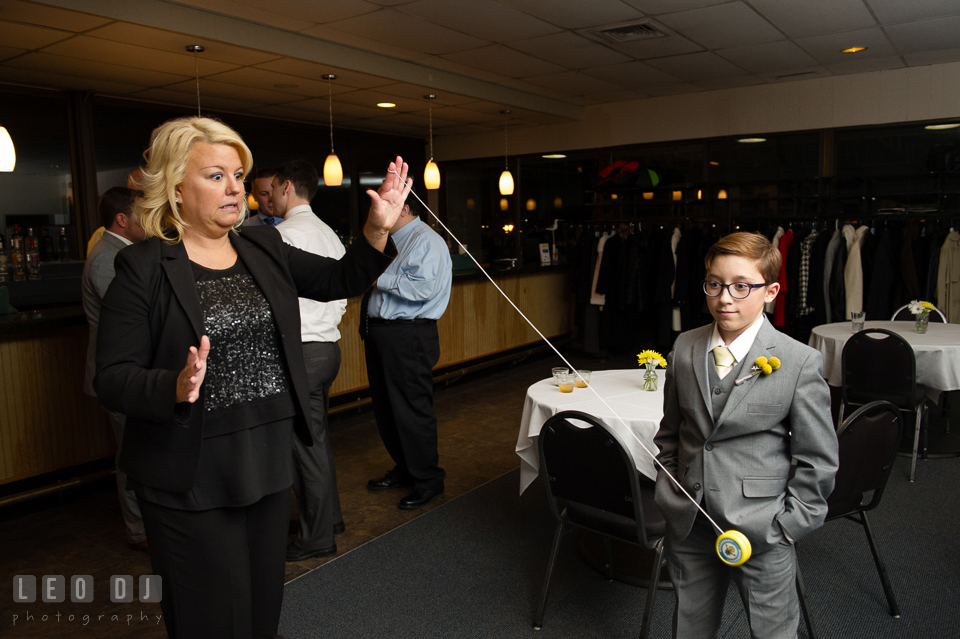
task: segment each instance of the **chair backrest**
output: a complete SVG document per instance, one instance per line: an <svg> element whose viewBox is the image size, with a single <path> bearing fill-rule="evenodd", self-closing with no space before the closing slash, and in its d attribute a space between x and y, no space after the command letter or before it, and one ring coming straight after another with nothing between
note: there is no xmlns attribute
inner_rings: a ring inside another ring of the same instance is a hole
<svg viewBox="0 0 960 639"><path fill-rule="evenodd" d="M844 402L862 405L873 401L888 400L900 409L912 410L915 392L916 365L915 354L909 343L899 335L886 329L869 328L858 332L848 339L842 351L842 376L841 395Z"/></svg>
<svg viewBox="0 0 960 639"><path fill-rule="evenodd" d="M911 321L915 320L915 316L909 311L909 305L904 305L895 311L890 321ZM930 322L939 323L947 323L946 316L937 308L930 312L928 318Z"/></svg>
<svg viewBox="0 0 960 639"><path fill-rule="evenodd" d="M903 431L903 418L897 407L887 401L875 401L861 407L844 420L837 432L839 447L839 466L833 491L828 498L828 520L875 508L879 503L896 457ZM873 491L869 503L862 504L865 494Z"/></svg>
<svg viewBox="0 0 960 639"><path fill-rule="evenodd" d="M540 470L546 479L548 499L553 514L559 519L561 511L556 499L562 499L619 515L637 522L641 542L647 545L638 475L634 460L616 433L591 415L577 411L562 411L553 416L542 426L539 437Z"/></svg>

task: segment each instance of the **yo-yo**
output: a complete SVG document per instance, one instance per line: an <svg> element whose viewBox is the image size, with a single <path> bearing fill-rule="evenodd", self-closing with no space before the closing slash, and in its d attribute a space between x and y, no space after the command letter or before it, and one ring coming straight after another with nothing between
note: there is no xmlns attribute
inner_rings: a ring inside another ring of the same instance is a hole
<svg viewBox="0 0 960 639"><path fill-rule="evenodd" d="M716 550L719 557L723 562L731 566L739 566L743 564L750 558L752 551L751 545L747 537L741 532L735 530L731 530L724 533L718 537L716 545Z"/></svg>

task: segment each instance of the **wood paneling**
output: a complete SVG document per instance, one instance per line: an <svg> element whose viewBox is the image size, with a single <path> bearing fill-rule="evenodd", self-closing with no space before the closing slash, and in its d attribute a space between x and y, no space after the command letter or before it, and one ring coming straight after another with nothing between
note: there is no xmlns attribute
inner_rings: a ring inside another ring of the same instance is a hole
<svg viewBox="0 0 960 639"><path fill-rule="evenodd" d="M113 437L105 413L93 398L86 396L82 390L88 331L86 325L45 331L15 334L0 338L0 463L0 484L30 477L114 455Z"/></svg>
<svg viewBox="0 0 960 639"><path fill-rule="evenodd" d="M436 369L540 341L537 334L486 279L454 282L448 307L438 325L442 353ZM548 338L567 333L572 329L568 299L570 273L551 271L494 278L503 291ZM331 396L362 390L368 386L363 347L357 331L360 301L358 297L350 299L340 325L342 362L338 376L331 389Z"/></svg>

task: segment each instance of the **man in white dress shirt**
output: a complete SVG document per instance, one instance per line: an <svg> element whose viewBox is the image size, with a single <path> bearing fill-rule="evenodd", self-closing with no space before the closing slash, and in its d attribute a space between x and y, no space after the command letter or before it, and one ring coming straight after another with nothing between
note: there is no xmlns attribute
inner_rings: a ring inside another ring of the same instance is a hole
<svg viewBox="0 0 960 639"><path fill-rule="evenodd" d="M337 488L334 459L327 432L327 413L330 388L338 373L341 357L339 346L340 333L337 328L346 308L346 300L322 303L300 297L301 329L305 362L311 389L311 414L310 425L314 442L312 447L305 446L294 437L294 489L298 502L300 525L296 541L287 548L286 560L290 562L336 554L335 534L343 531L344 527ZM284 219L276 228L286 243L318 255L338 259L344 255L345 249L334 231L313 212L310 203L318 188L319 177L315 168L306 161L290 161L281 166L273 177L271 197L274 215Z"/></svg>

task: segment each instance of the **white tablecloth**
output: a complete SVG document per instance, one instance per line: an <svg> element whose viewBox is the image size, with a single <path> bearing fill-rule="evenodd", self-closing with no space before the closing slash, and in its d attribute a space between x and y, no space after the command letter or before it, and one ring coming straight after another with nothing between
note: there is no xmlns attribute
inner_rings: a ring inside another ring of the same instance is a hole
<svg viewBox="0 0 960 639"><path fill-rule="evenodd" d="M941 391L960 390L960 324L929 323L927 334L916 334L914 321L867 321L864 328L881 328L891 330L904 338L914 349L917 367L917 382L930 389L934 400ZM850 321L819 326L813 329L809 344L823 354L824 376L830 385L839 387L842 383L842 368L841 359L843 347L847 339L853 334Z"/></svg>
<svg viewBox="0 0 960 639"><path fill-rule="evenodd" d="M644 369L628 370L596 371L592 373L590 384L614 411L609 410L589 388L575 388L574 393L561 393L549 378L529 387L525 402L516 451L521 460L521 493L534 481L539 471L538 435L543 425L555 413L566 410L577 410L591 415L612 428L621 438L632 455L638 470L651 479L656 479L656 464L638 442L638 438L654 455L659 451L652 442L662 417L664 370L659 368L659 391L642 391ZM627 428L614 416L614 412L622 418Z"/></svg>

